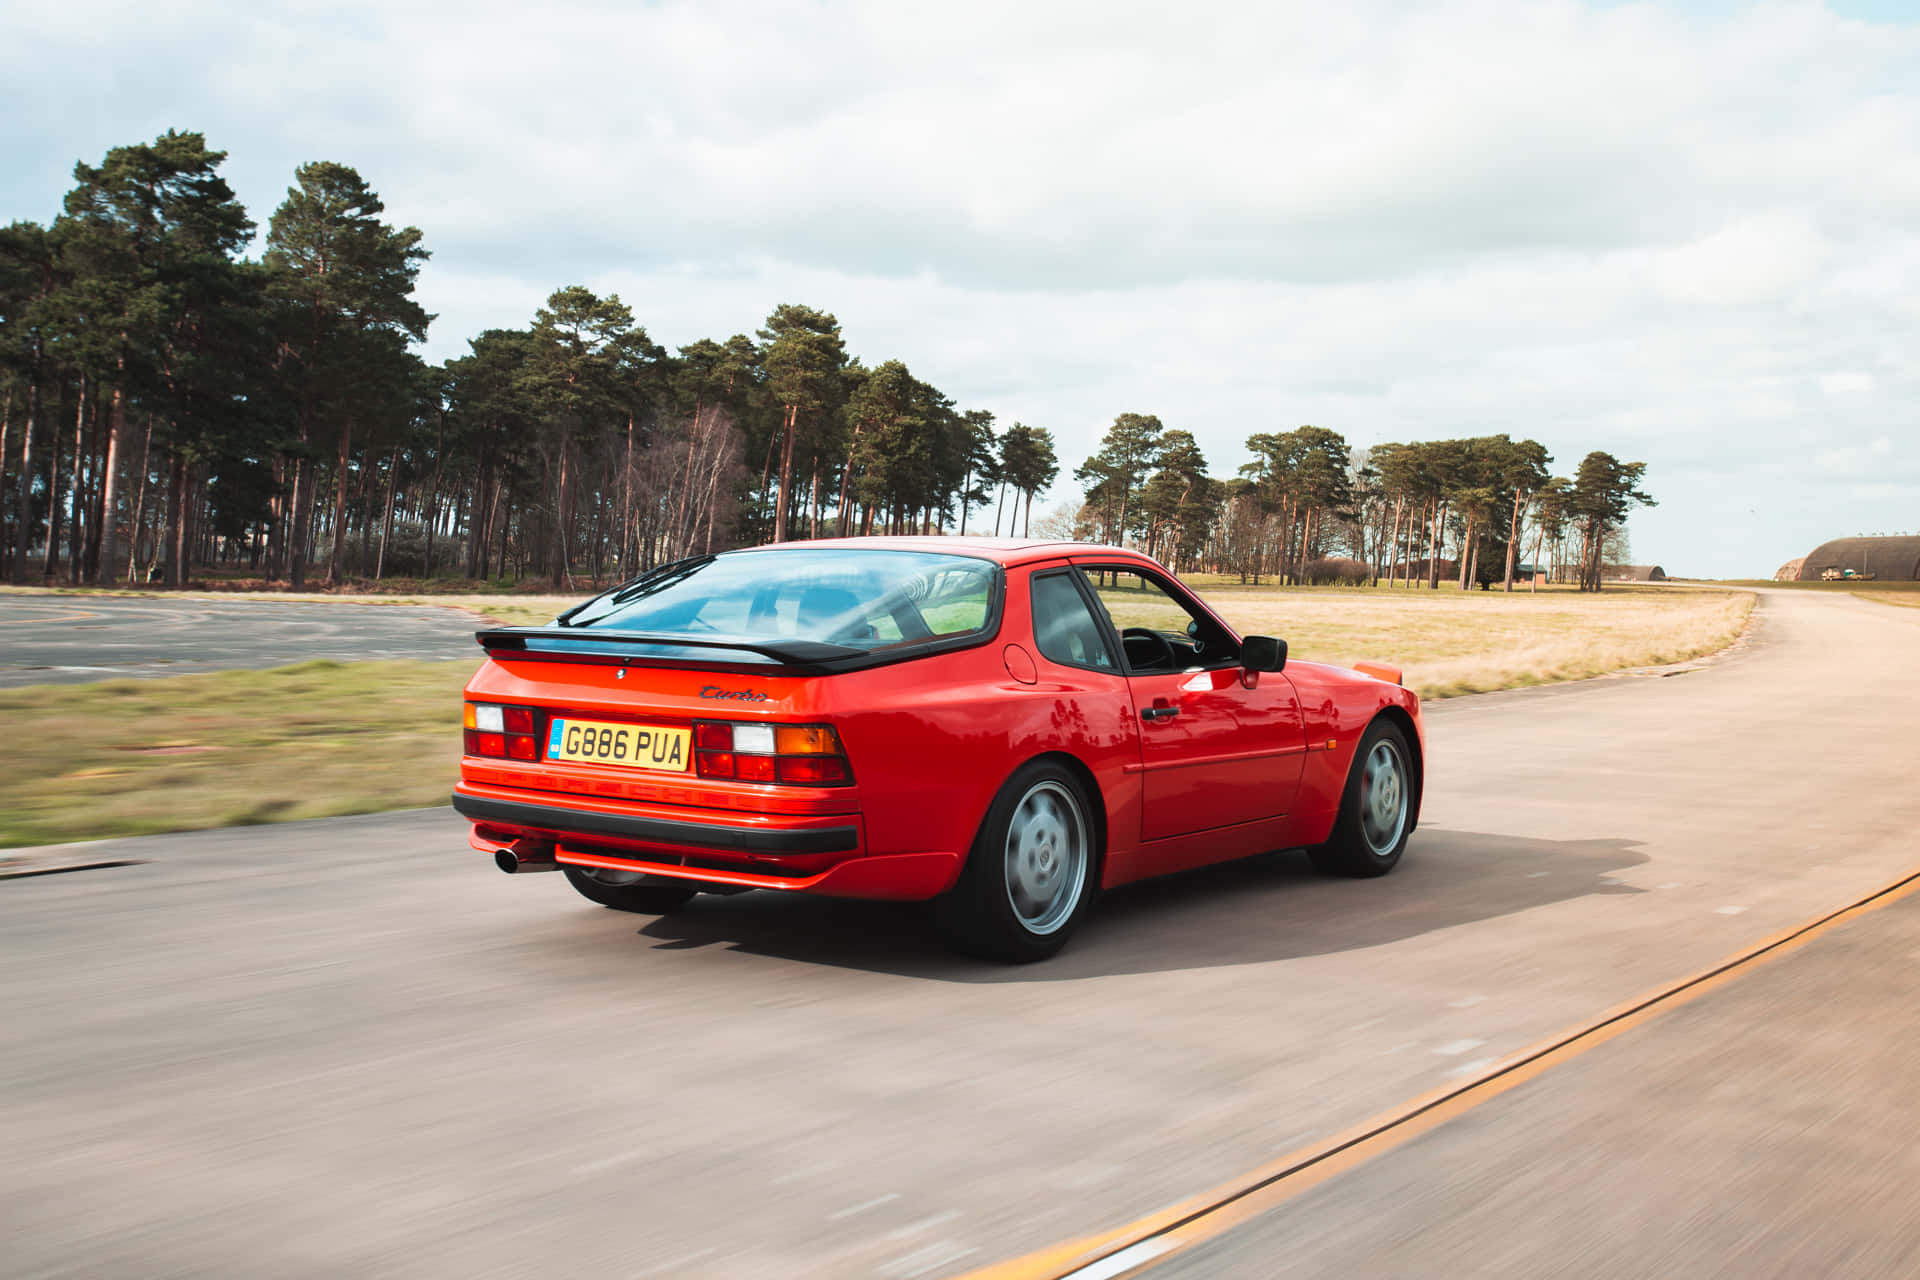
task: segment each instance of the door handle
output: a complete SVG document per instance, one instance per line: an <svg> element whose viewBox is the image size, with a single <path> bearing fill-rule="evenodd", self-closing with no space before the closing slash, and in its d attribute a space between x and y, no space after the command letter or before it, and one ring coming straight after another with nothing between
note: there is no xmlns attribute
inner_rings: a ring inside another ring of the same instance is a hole
<svg viewBox="0 0 1920 1280"><path fill-rule="evenodd" d="M1161 706L1157 705L1146 708L1141 711L1141 716L1144 721L1151 723L1176 716L1181 712L1178 706L1169 705Z"/></svg>

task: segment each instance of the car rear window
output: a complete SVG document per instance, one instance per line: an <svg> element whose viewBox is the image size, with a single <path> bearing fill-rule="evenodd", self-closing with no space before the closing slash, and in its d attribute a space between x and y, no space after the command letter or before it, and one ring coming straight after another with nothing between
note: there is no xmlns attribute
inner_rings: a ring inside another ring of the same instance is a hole
<svg viewBox="0 0 1920 1280"><path fill-rule="evenodd" d="M595 598L562 617L562 626L610 629L668 639L679 636L708 643L728 638L805 640L873 651L959 639L985 630L991 622L999 570L991 562L960 555L859 549L795 549L735 553L676 562Z"/></svg>

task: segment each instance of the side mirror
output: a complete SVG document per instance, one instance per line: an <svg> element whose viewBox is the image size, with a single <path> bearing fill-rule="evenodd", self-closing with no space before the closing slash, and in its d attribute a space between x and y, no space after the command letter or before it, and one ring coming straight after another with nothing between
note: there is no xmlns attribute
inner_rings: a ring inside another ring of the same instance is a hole
<svg viewBox="0 0 1920 1280"><path fill-rule="evenodd" d="M1265 636L1246 636L1242 643L1241 664L1246 670L1278 672L1284 669L1287 656L1287 641Z"/></svg>

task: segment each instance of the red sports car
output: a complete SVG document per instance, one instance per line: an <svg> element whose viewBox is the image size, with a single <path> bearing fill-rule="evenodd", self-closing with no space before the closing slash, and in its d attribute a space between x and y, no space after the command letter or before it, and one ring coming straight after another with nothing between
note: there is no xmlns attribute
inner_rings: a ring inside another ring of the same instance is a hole
<svg viewBox="0 0 1920 1280"><path fill-rule="evenodd" d="M1055 542L941 538L866 538L753 548L672 562L572 608L549 627L481 631L487 660L466 688L464 757L453 806L474 823L470 842L508 872L559 870L591 901L620 910L666 913L699 894L771 889L879 899L935 900L936 919L963 949L1004 960L1035 961L1059 950L1102 888L1270 850L1304 846L1327 873L1377 877L1396 865L1418 818L1425 761L1419 702L1388 667L1357 671L1287 660L1284 640L1238 634L1157 562L1127 549Z"/></svg>

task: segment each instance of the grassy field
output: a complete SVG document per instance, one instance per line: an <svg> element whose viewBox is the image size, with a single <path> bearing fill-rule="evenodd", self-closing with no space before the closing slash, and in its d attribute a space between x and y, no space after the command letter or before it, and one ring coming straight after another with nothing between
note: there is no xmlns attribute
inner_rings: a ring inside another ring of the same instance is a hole
<svg viewBox="0 0 1920 1280"><path fill-rule="evenodd" d="M460 690L473 669L469 663L398 662L353 664L315 662L266 672L228 672L145 680L0 690L0 722L14 740L34 744L0 774L0 848L116 836L288 820L443 803L455 776L459 747ZM1749 593L1629 586L1591 597L1565 591L1500 593L1408 590L1241 588L1237 583L1201 581L1201 589L1236 628L1285 637L1295 658L1344 664L1370 657L1404 667L1410 685L1430 698L1580 678L1620 669L1674 662L1719 650L1738 636L1754 600ZM462 604L510 622L544 623L577 597L367 597L390 603ZM1126 601L1115 597L1115 611L1124 624Z"/></svg>
<svg viewBox="0 0 1920 1280"><path fill-rule="evenodd" d="M321 661L263 672L249 671L0 690L0 720L11 740L33 744L0 772L0 847L279 821L445 803L458 766L461 688L476 663L391 662L344 664Z"/></svg>
<svg viewBox="0 0 1920 1280"><path fill-rule="evenodd" d="M1619 670L1681 662L1726 648L1743 630L1756 598L1747 593L1661 587L1619 586L1595 596L1568 591L1465 592L1442 590L1308 589L1270 593L1207 590L1210 600L1242 634L1271 634L1287 640L1292 656L1343 665L1372 658L1403 668L1406 683L1428 699L1587 678Z"/></svg>

